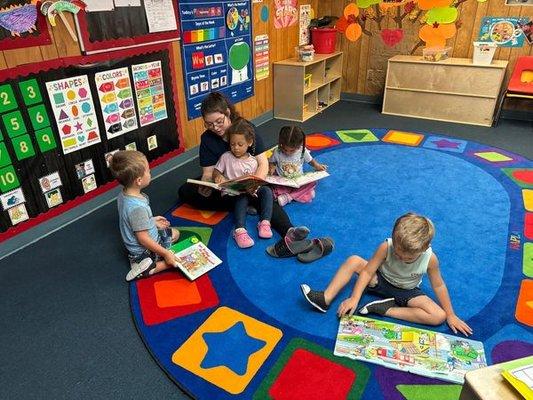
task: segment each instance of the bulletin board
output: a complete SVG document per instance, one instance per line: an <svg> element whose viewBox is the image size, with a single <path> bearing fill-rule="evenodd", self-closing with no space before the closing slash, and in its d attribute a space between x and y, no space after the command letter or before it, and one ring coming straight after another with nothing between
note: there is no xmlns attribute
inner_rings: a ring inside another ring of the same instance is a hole
<svg viewBox="0 0 533 400"><path fill-rule="evenodd" d="M185 90L188 118L193 119L200 116L200 108L202 100L213 90L219 91L225 94L232 103L236 103L254 95L254 85L252 47L251 35L252 31L251 1L216 1L208 3L197 0L184 0L179 2L179 14L181 22L182 38L182 55Z"/></svg>
<svg viewBox="0 0 533 400"><path fill-rule="evenodd" d="M148 44L149 43L160 43L179 39L180 35L179 26L177 22L178 29L171 31L164 32L150 33L145 10L141 2L141 6L117 7L111 11L104 11L90 12L80 11L76 16L76 22L82 50L85 54L91 54L116 49L120 49ZM177 2L173 0L174 14L177 19Z"/></svg>
<svg viewBox="0 0 533 400"><path fill-rule="evenodd" d="M0 50L7 50L26 47L51 44L51 38L48 31L46 19L39 11L35 1L25 0L0 0L0 18Z"/></svg>
<svg viewBox="0 0 533 400"><path fill-rule="evenodd" d="M170 44L158 44L148 48L123 50L118 52L81 57L73 57L26 65L3 71L0 81L0 201L2 207L0 217L0 242L65 211L113 187L116 183L107 165L107 156L118 149L135 149L144 152L152 167L184 151L182 136L179 127L178 105L172 66L174 62Z"/></svg>

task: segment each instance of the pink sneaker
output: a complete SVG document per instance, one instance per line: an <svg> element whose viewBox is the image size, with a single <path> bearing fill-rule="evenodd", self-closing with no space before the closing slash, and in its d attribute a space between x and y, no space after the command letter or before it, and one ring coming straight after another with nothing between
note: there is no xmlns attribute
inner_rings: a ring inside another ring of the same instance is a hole
<svg viewBox="0 0 533 400"><path fill-rule="evenodd" d="M282 207L289 203L293 200L291 196L287 193L282 194L278 195L277 200L278 204Z"/></svg>
<svg viewBox="0 0 533 400"><path fill-rule="evenodd" d="M259 222L258 227L258 233L260 238L267 239L272 238L273 234L272 234L270 221L266 220L263 220Z"/></svg>
<svg viewBox="0 0 533 400"><path fill-rule="evenodd" d="M247 248L251 247L255 244L254 243L253 239L249 236L245 228L238 228L233 232L233 236L239 248Z"/></svg>

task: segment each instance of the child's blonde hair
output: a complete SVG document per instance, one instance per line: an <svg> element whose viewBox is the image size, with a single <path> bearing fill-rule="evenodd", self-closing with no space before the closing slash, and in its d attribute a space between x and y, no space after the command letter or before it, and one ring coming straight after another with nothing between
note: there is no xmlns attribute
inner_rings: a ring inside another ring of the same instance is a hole
<svg viewBox="0 0 533 400"><path fill-rule="evenodd" d="M131 186L137 178L144 176L147 161L146 156L142 153L138 151L128 150L120 150L112 155L110 162L110 168L113 174L119 182L122 185L127 188Z"/></svg>
<svg viewBox="0 0 533 400"><path fill-rule="evenodd" d="M395 247L397 247L406 252L411 254L423 252L428 248L434 236L435 231L433 223L429 218L413 213L408 213L398 218L395 223L392 234L392 239Z"/></svg>

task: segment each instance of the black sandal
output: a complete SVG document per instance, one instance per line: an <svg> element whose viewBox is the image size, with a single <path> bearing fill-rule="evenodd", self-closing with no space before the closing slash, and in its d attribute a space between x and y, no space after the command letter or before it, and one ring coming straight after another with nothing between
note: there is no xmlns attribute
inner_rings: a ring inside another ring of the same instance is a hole
<svg viewBox="0 0 533 400"><path fill-rule="evenodd" d="M333 239L328 237L324 237L326 238L313 239L313 244L309 251L298 254L297 258L301 262L305 263L309 263L317 260L329 254L333 251L334 245Z"/></svg>
<svg viewBox="0 0 533 400"><path fill-rule="evenodd" d="M285 258L295 256L301 253L309 251L313 246L313 241L308 239L301 240L297 241L292 241L289 246L286 242L285 238L282 238L274 245L267 247L266 252L271 256L277 258Z"/></svg>

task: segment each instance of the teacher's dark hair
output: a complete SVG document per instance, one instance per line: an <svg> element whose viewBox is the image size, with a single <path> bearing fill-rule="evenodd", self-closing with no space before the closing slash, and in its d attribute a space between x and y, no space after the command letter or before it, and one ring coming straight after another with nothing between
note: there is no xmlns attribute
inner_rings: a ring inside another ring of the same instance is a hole
<svg viewBox="0 0 533 400"><path fill-rule="evenodd" d="M203 118L208 114L217 112L219 113L226 114L228 109L231 111L229 117L232 122L239 118L239 114L236 110L234 105L221 93L216 91L211 93L201 102L201 113Z"/></svg>

